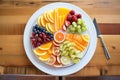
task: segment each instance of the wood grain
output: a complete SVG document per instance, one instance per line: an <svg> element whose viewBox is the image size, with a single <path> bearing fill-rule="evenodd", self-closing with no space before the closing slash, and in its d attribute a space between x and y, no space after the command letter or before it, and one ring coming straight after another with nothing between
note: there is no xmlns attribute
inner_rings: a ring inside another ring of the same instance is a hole
<svg viewBox="0 0 120 80"><path fill-rule="evenodd" d="M31 74L47 75L47 74L37 69L29 60L24 50L23 43L23 35L26 23L34 12L43 6L50 3L57 2L64 2L71 3L83 9L93 20L94 16L97 20L99 24L99 28L100 28L102 35L103 33L103 38L107 47L109 51L111 56L111 60L107 61L104 54L102 46L99 40L98 38L98 40L97 47L94 55L91 61L81 70L74 74L70 75L82 77L83 76L93 76L112 75L120 75L120 59L119 61L120 55L120 29L120 0L1 0L0 3L0 74ZM75 78L70 77L68 78L63 78L66 80L72 80L76 79L76 80L80 79L79 80L81 79L77 77ZM0 80L2 79L2 80L10 78L9 76L2 76L0 75ZM45 79L44 75L42 78L39 76L38 75L35 79L41 80L43 79L44 80ZM47 77L46 80L55 80L57 79L54 77L49 77L50 79L46 76ZM28 79L27 78L23 76L20 78L18 75L17 77L13 76L15 78L26 79ZM87 79L94 79L92 78L82 78L82 80ZM95 77L93 78L97 80L101 78L97 77L98 78ZM33 80L33 76L32 76L28 78ZM102 78L102 79L109 79L107 78ZM109 80L112 79L111 77Z"/></svg>
<svg viewBox="0 0 120 80"><path fill-rule="evenodd" d="M39 75L0 75L0 80L58 80L57 77L53 76L52 76L48 75L50 76L46 75L41 75L43 76Z"/></svg>
<svg viewBox="0 0 120 80"><path fill-rule="evenodd" d="M120 23L120 7L119 5L120 1L118 0L105 0L107 1L101 0L84 0L86 1L82 0L69 0L71 1L67 0L39 0L32 1L26 0L28 1L14 0L11 1L7 0L2 0L0 3L1 4L0 7L0 19L1 17L0 23L4 24L9 23L7 24L13 23L13 25L15 21L17 23L21 23L22 24L23 22L26 23L30 16L38 9L47 4L55 2L60 1L71 3L77 6L78 6L87 12L90 16L92 18L96 17L97 18L99 23ZM7 20L10 19L12 20Z"/></svg>

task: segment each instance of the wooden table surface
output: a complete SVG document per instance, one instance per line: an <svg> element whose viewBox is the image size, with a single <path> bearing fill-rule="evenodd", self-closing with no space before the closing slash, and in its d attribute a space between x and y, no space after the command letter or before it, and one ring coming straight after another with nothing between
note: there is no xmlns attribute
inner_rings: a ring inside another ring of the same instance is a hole
<svg viewBox="0 0 120 80"><path fill-rule="evenodd" d="M105 56L103 50L101 43L98 38L98 40L97 47L94 55L91 61L81 70L74 74L71 75L74 76L101 76L106 75L104 76L113 75L119 75L120 77L120 0L0 0L0 74L30 74L49 75L37 69L28 59L24 50L23 43L23 34L25 27L26 24L31 15L38 9L47 4L59 1L62 2L66 2L71 3L83 9L93 20L94 16L97 20L104 39L106 45L110 53L111 57L112 58L108 61Z"/></svg>

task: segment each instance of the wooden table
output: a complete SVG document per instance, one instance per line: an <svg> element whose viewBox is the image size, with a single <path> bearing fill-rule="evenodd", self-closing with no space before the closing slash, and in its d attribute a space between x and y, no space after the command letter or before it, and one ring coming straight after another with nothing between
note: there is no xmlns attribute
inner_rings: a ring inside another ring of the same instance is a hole
<svg viewBox="0 0 120 80"><path fill-rule="evenodd" d="M73 4L82 8L93 20L94 16L97 20L99 24L99 26L103 36L103 38L108 49L110 53L111 57L112 58L108 61L105 56L103 50L101 43L98 38L98 40L97 47L94 55L92 59L87 66L86 66L81 70L74 74L73 73L71 77L69 76L64 77L63 76L64 80L74 80L75 78L75 76L77 76L76 79L83 76L112 76L116 75L120 76L120 0L24 0L1 0L0 3L0 75L0 79L4 79L2 78L7 75L1 75L3 74L29 74L40 75L35 78L39 78L41 74L42 76L41 80L44 80L46 77L46 80L58 80L58 77L51 76L37 69L28 59L24 50L23 43L23 34L25 26L27 22L30 17L36 10L45 5L51 3L59 1L72 3ZM31 76L34 77L36 76Z"/></svg>

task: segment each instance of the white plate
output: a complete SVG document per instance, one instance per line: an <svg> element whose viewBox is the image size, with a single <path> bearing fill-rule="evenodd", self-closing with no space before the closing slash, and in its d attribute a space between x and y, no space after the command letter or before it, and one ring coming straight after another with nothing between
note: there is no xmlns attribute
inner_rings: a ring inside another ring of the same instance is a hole
<svg viewBox="0 0 120 80"><path fill-rule="evenodd" d="M35 66L40 70L44 72L52 75L61 76L72 74L80 70L85 66L86 66L93 56L96 48L97 39L96 32L94 25L91 19L83 10L76 6L68 3L58 2L50 4L49 4L41 8L34 13L31 17L26 25L24 33L24 37L23 40L24 44L24 48L29 59L32 63ZM35 24L38 17L40 15L46 11L52 9L58 8L59 7L64 7L75 10L77 12L75 13L80 13L82 14L82 18L85 22L88 28L90 37L90 41L89 46L85 55L81 60L80 62L74 65L66 67L60 68L56 68L43 63L42 61L41 63L39 59L38 61L38 59L34 54L32 50L32 47L30 41L31 30L33 25Z"/></svg>

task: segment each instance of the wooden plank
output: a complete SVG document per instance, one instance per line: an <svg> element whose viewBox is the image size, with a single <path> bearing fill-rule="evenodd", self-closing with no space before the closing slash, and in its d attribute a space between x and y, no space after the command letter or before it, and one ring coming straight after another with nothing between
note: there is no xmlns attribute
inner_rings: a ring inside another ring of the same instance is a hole
<svg viewBox="0 0 120 80"><path fill-rule="evenodd" d="M78 76L68 76L63 79L65 80L120 80L120 76L88 76L84 77Z"/></svg>
<svg viewBox="0 0 120 80"><path fill-rule="evenodd" d="M36 74L45 75L47 74L39 70L34 66L33 65L31 66L6 66L8 67L4 66L0 66L4 68L2 72L4 72L0 74ZM1 68L1 70L2 70L2 69Z"/></svg>
<svg viewBox="0 0 120 80"><path fill-rule="evenodd" d="M12 16L17 15L15 16L24 15L32 15L36 10L40 8L41 7L30 7L32 8L28 7L22 8L15 7L13 8L9 7L5 7L1 8L0 6L0 15L3 16L10 16L11 15ZM88 8L90 7L85 8L81 6L81 7L87 14L92 15L119 15L120 13L119 9L117 8L111 8L113 9L109 8L98 8L100 7L96 8Z"/></svg>
<svg viewBox="0 0 120 80"><path fill-rule="evenodd" d="M81 70L69 76L96 76L100 75L100 67L86 67L88 66L85 67Z"/></svg>
<svg viewBox="0 0 120 80"><path fill-rule="evenodd" d="M1 11L0 14L0 23L4 24L9 23L7 24L14 23L21 23L22 21L22 24L27 22L27 21L34 12L38 9L47 4L52 3L52 0L50 1L22 1L18 0L20 1L16 1L12 0L14 1L9 2L11 1L3 1L1 2L0 11ZM119 5L120 1L118 0L110 0L106 1L102 0L98 1L99 0L83 1L84 0L76 1L72 0L68 3L71 3L76 5L80 7L87 12L90 16L92 18L96 17L97 18L99 23L120 23L120 7ZM68 0L63 0L66 2L68 2ZM10 20L7 19L9 18ZM32 9L31 7L32 5ZM110 7L112 8L109 8Z"/></svg>
<svg viewBox="0 0 120 80"><path fill-rule="evenodd" d="M57 80L57 77L48 75L0 75L0 80Z"/></svg>
<svg viewBox="0 0 120 80"><path fill-rule="evenodd" d="M103 66L102 68L102 72L101 70L102 74L103 75L110 75L108 76L115 75L120 75L120 65L116 66L115 66L109 65L111 66Z"/></svg>

